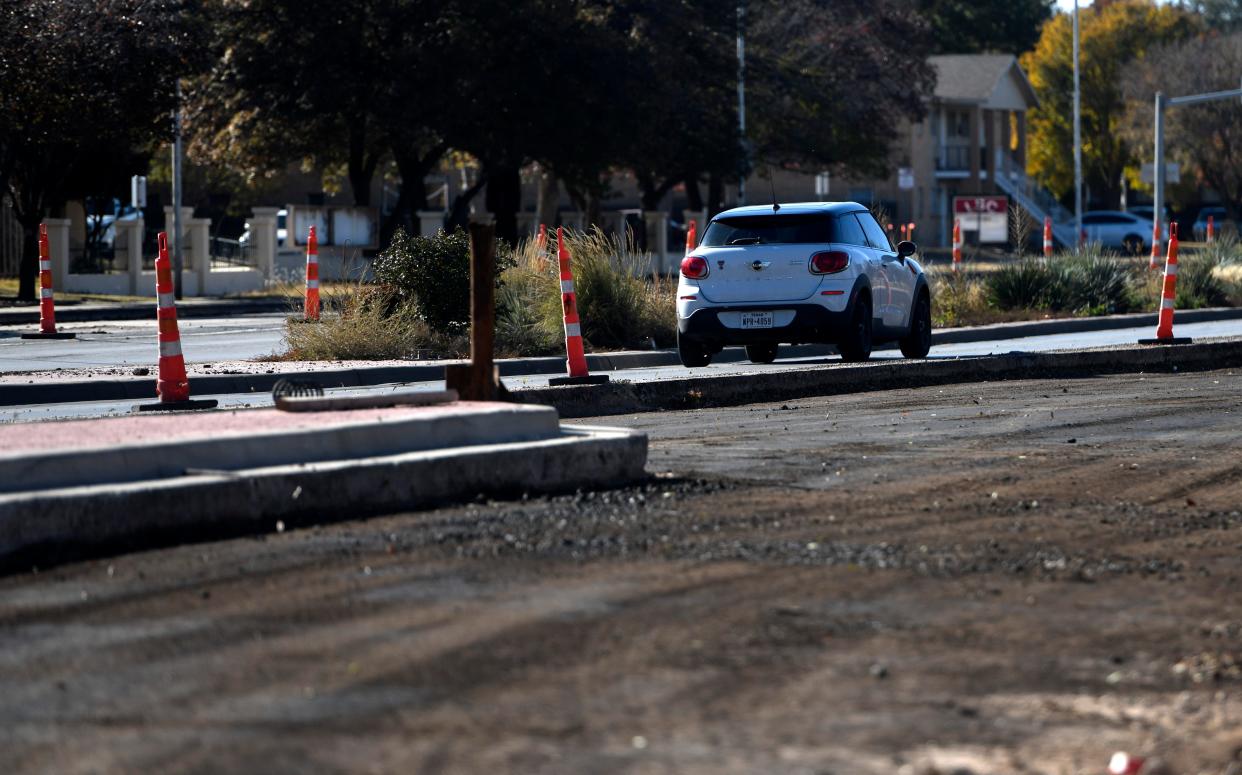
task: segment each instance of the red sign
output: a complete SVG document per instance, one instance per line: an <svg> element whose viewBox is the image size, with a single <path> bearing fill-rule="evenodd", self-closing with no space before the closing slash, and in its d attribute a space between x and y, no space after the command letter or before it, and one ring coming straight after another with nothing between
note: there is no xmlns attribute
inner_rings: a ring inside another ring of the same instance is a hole
<svg viewBox="0 0 1242 775"><path fill-rule="evenodd" d="M977 197L954 197L954 214L1000 214L1007 213L1008 207L1008 198L1004 196L981 196Z"/></svg>

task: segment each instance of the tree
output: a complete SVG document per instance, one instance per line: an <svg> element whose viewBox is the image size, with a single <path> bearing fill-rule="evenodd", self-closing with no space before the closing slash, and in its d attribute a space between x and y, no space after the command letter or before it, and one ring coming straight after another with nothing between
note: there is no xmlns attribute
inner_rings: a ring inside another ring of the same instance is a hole
<svg viewBox="0 0 1242 775"><path fill-rule="evenodd" d="M214 63L207 77L195 81L187 93L187 131L191 138L189 149L192 158L224 164L252 175L267 174L308 156L321 163L344 161L354 203L368 206L373 176L388 143L374 113L383 105L392 74L387 58L403 32L398 12L411 4L376 2L339 3L326 0L213 0L208 5Z"/></svg>
<svg viewBox="0 0 1242 775"><path fill-rule="evenodd" d="M0 180L23 230L23 249L19 272L19 299L34 300L38 258L37 227L49 210L61 208L77 180L88 178L101 161L169 135L177 78L191 68L196 3L141 0L96 0L87 3L58 0L0 0Z"/></svg>
<svg viewBox="0 0 1242 775"><path fill-rule="evenodd" d="M1163 91L1170 96L1237 89L1239 76L1242 72L1242 31L1225 35L1210 33L1156 49L1149 53L1142 65L1129 72L1125 80L1125 94L1131 102L1126 124L1126 135L1137 148L1152 144L1154 100L1155 91ZM1236 98L1166 109L1164 133L1168 157L1181 163L1186 173L1209 186L1221 196L1230 219L1236 222L1242 219L1242 106Z"/></svg>
<svg viewBox="0 0 1242 775"><path fill-rule="evenodd" d="M1021 54L1033 49L1039 37L1042 25L1052 17L1053 0L910 0L931 25L935 54L967 54L991 52Z"/></svg>
<svg viewBox="0 0 1242 775"><path fill-rule="evenodd" d="M1188 4L1191 9L1203 16L1205 24L1209 29L1221 32L1229 32L1242 27L1242 0L1195 0Z"/></svg>
<svg viewBox="0 0 1242 775"><path fill-rule="evenodd" d="M1124 71L1142 62L1149 48L1185 39L1198 29L1198 19L1182 8L1138 0L1120 0L1101 7L1093 6L1080 16L1080 46L1083 173L1093 204L1111 208L1119 207L1123 171L1135 162L1133 147L1121 134L1126 108L1120 81ZM1060 13L1045 25L1036 48L1021 59L1040 102L1029 114L1030 137L1027 168L1039 182L1064 200L1073 197L1072 59L1072 25L1070 16Z"/></svg>
<svg viewBox="0 0 1242 775"><path fill-rule="evenodd" d="M748 132L758 159L785 166L834 167L862 174L888 175L890 147L902 120L919 120L926 111L925 100L934 88L935 76L927 61L930 45L926 23L910 9L889 0L765 0L755 8L747 82Z"/></svg>

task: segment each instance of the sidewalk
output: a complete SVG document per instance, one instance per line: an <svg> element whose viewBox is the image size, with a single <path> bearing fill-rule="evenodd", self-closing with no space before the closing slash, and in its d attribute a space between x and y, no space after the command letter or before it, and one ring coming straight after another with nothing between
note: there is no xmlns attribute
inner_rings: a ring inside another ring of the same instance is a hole
<svg viewBox="0 0 1242 775"><path fill-rule="evenodd" d="M461 361L387 362L379 364L371 362L216 362L208 366L187 364L195 396L269 392L278 380L286 376L305 376L324 388L354 388L388 384L435 381L443 378L445 365ZM119 369L107 369L108 375L89 379L73 372L16 373L0 376L0 406L150 399L154 392L154 376L114 376ZM1155 326L1158 317L1154 312L1091 318L1076 318L1000 324L935 331L932 345L966 343L1015 338ZM588 366L594 373L678 365L678 354L672 350L634 351L587 355ZM564 359L560 356L501 360L497 362L502 377L547 375L564 373ZM1242 319L1242 308L1220 308L1177 312L1178 324ZM782 348L782 357L816 357L836 352L830 346L810 345ZM715 363L734 363L747 360L742 348L727 348L713 359Z"/></svg>

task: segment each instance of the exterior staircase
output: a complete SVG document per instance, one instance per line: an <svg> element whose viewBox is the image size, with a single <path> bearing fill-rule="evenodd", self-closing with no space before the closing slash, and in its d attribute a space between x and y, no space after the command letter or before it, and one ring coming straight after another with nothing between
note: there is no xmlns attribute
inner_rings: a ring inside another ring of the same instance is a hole
<svg viewBox="0 0 1242 775"><path fill-rule="evenodd" d="M1037 222L1037 228L1041 230L1045 217L1051 217L1054 241L1064 247L1071 247L1076 244L1074 220L1074 215L1061 205L1051 193L1031 180L1008 155L998 152L995 181L997 186L1028 212Z"/></svg>

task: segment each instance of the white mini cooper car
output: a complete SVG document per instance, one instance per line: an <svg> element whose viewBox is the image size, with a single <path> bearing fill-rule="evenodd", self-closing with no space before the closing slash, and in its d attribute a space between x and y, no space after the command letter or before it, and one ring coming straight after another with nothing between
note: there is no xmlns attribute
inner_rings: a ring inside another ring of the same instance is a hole
<svg viewBox="0 0 1242 775"><path fill-rule="evenodd" d="M751 206L724 211L711 220L699 245L682 261L677 297L678 345L681 362L688 367L706 366L725 345L744 345L749 359L760 364L774 361L780 343L835 343L844 360L861 362L869 357L874 343L897 341L905 357L926 357L931 345L930 293L922 267L912 256L917 249L913 242L901 242L895 251L885 232L865 207L849 202Z"/></svg>

